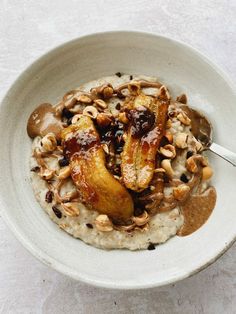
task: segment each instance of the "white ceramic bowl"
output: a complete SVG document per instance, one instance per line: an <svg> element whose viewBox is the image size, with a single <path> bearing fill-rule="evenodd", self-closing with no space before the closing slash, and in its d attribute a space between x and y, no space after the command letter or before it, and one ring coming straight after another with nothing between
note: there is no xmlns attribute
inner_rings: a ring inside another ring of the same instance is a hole
<svg viewBox="0 0 236 314"><path fill-rule="evenodd" d="M76 279L98 286L129 289L158 286L177 281L193 274L210 264L229 247L236 237L236 216L235 169L229 164L214 156L210 156L215 172L213 183L217 190L218 196L216 208L206 224L190 236L182 238L174 237L165 244L159 246L153 251L146 250L135 252L124 250L103 251L89 246L65 233L54 224L36 202L30 186L28 164L31 142L26 133L26 124L29 115L38 104L46 101L54 103L67 91L87 81L118 72L144 74L157 77L169 87L174 96L183 92L187 93L191 105L200 109L208 115L214 126L214 141L236 151L235 123L236 109L236 96L228 79L219 69L197 51L186 45L167 38L146 33L130 32L111 32L87 36L69 42L49 52L32 64L16 81L1 104L0 121L0 138L1 156L0 171L1 175L0 186L0 203L3 217L15 235L30 252L43 262L59 271Z"/></svg>

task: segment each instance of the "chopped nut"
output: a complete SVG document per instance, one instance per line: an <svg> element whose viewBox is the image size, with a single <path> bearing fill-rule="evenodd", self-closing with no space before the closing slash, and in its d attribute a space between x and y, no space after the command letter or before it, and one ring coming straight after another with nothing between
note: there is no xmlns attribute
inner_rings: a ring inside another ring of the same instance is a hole
<svg viewBox="0 0 236 314"><path fill-rule="evenodd" d="M95 119L97 118L98 112L96 108L92 106L87 106L83 111L83 115L90 117L90 118Z"/></svg>
<svg viewBox="0 0 236 314"><path fill-rule="evenodd" d="M54 175L55 171L47 168L41 168L39 175L42 179L46 180L50 180Z"/></svg>
<svg viewBox="0 0 236 314"><path fill-rule="evenodd" d="M138 226L142 226L146 224L150 219L149 215L145 210L142 215L138 216L136 216L132 217L133 222Z"/></svg>
<svg viewBox="0 0 236 314"><path fill-rule="evenodd" d="M164 157L172 159L176 157L176 151L174 146L170 144L168 144L160 148L160 152Z"/></svg>
<svg viewBox="0 0 236 314"><path fill-rule="evenodd" d="M173 195L176 200L181 201L185 200L188 195L190 191L190 187L188 185L182 184L178 186L173 188Z"/></svg>
<svg viewBox="0 0 236 314"><path fill-rule="evenodd" d="M74 115L71 121L72 124L74 124L78 122L78 121L82 116L82 114L77 114L75 115Z"/></svg>
<svg viewBox="0 0 236 314"><path fill-rule="evenodd" d="M71 217L75 217L79 216L80 211L78 207L78 203L74 202L68 202L66 203L62 203L61 205L66 215Z"/></svg>
<svg viewBox="0 0 236 314"><path fill-rule="evenodd" d="M50 152L56 149L57 145L57 141L54 133L49 133L43 137L41 141L43 149L47 152Z"/></svg>
<svg viewBox="0 0 236 314"><path fill-rule="evenodd" d="M213 171L211 167L207 166L205 167L203 167L202 172L202 180L207 180L211 178L213 174Z"/></svg>
<svg viewBox="0 0 236 314"><path fill-rule="evenodd" d="M69 177L71 173L71 169L69 165L67 166L66 166L60 169L59 172L58 177L60 180L65 179Z"/></svg>
<svg viewBox="0 0 236 314"><path fill-rule="evenodd" d="M103 92L103 97L106 99L111 98L113 96L113 92L114 92L112 87L111 86L106 86L103 90L102 94Z"/></svg>
<svg viewBox="0 0 236 314"><path fill-rule="evenodd" d="M99 107L103 109L106 109L108 106L106 102L104 100L100 99L96 99L95 101L94 99L94 103Z"/></svg>
<svg viewBox="0 0 236 314"><path fill-rule="evenodd" d="M188 134L184 133L178 133L175 139L175 145L179 148L183 149L187 148L188 144L187 145Z"/></svg>
<svg viewBox="0 0 236 314"><path fill-rule="evenodd" d="M77 101L87 104L91 104L92 102L92 100L88 95L82 94L74 98L78 99L77 100Z"/></svg>
<svg viewBox="0 0 236 314"><path fill-rule="evenodd" d="M122 112L118 114L118 120L123 123L126 124L129 122L129 121L125 112Z"/></svg>
<svg viewBox="0 0 236 314"><path fill-rule="evenodd" d="M139 94L141 90L141 86L139 82L137 81L133 81L128 84L128 89L131 95L137 95Z"/></svg>
<svg viewBox="0 0 236 314"><path fill-rule="evenodd" d="M108 232L113 230L113 225L108 216L106 215L99 215L95 220L95 224L97 228L99 231Z"/></svg>
<svg viewBox="0 0 236 314"><path fill-rule="evenodd" d="M187 126L191 124L191 119L187 116L185 112L181 111L183 112L181 112L177 115L177 119L183 124Z"/></svg>
<svg viewBox="0 0 236 314"><path fill-rule="evenodd" d="M106 127L111 124L112 120L109 115L108 115L104 113L99 113L97 116L97 120L96 118L97 124L101 127Z"/></svg>
<svg viewBox="0 0 236 314"><path fill-rule="evenodd" d="M204 157L204 156L198 154L190 157L186 160L186 166L187 170L193 173L194 173L198 172L199 168L198 165L204 166L204 167L208 165L207 161Z"/></svg>
<svg viewBox="0 0 236 314"><path fill-rule="evenodd" d="M194 147L196 151L196 152L200 152L203 148L202 144L194 137L192 139L192 143L191 143Z"/></svg>
<svg viewBox="0 0 236 314"><path fill-rule="evenodd" d="M163 161L162 159L161 166L166 172L166 173L169 177L173 177L174 173L174 171L172 167L171 162L169 159L164 159Z"/></svg>

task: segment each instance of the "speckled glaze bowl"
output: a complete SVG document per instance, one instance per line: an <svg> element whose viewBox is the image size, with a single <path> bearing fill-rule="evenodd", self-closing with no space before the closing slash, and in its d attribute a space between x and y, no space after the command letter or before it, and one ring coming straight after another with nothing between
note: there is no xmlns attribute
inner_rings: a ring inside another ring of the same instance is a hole
<svg viewBox="0 0 236 314"><path fill-rule="evenodd" d="M0 204L3 217L15 235L30 252L44 263L73 278L94 285L112 288L132 289L159 286L178 281L195 273L209 265L227 249L235 239L236 203L235 183L236 171L231 165L217 157L209 155L215 171L213 182L217 190L218 196L216 208L206 224L190 236L182 238L176 236L163 245L157 246L156 250L150 251L146 250L134 252L123 250L104 251L87 245L63 232L46 215L34 198L29 179L29 161L31 142L26 133L26 124L29 115L38 104L44 102L56 102L67 91L87 81L118 72L144 74L157 77L169 87L173 96L184 92L188 95L189 103L194 107L202 110L209 117L214 127L214 141L236 151L235 123L236 111L236 96L231 83L224 73L198 52L185 44L160 36L145 33L120 31L96 34L73 40L49 52L32 64L15 82L2 102L0 109L0 145L1 149L0 178Z"/></svg>

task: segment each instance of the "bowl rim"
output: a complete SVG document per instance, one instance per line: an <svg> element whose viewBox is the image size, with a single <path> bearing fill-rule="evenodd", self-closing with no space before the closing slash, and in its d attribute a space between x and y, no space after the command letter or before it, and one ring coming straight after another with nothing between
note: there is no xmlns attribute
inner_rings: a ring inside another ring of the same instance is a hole
<svg viewBox="0 0 236 314"><path fill-rule="evenodd" d="M15 236L26 249L35 257L44 264L54 269L64 275L66 275L75 280L77 280L90 285L110 289L120 289L131 290L152 288L164 286L184 279L190 277L211 265L213 263L225 253L232 245L236 240L236 233L232 240L228 243L222 249L218 250L217 254L211 259L207 261L191 272L187 272L181 275L174 275L168 280L157 283L151 282L153 283L117 284L114 282L94 279L80 274L61 262L49 256L35 245L31 243L30 239L28 237L21 233L21 229L19 226L12 222L7 212L7 203L6 205L0 188L0 208L1 216L6 224ZM51 49L47 49L43 54L28 65L15 79L3 97L0 103L0 116L5 103L12 92L17 87L17 82L27 76L30 69L37 65L40 62L47 58L48 55L52 54L61 49L82 39L110 35L130 34L135 36L141 35L155 39L161 38L174 44L180 46L201 59L218 73L232 90L233 92L236 90L234 82L228 74L217 65L211 61L209 57L199 51L199 50L184 42L173 38L169 36L164 36L157 33L131 30L114 30L110 31L98 32L88 34L71 39L60 44Z"/></svg>

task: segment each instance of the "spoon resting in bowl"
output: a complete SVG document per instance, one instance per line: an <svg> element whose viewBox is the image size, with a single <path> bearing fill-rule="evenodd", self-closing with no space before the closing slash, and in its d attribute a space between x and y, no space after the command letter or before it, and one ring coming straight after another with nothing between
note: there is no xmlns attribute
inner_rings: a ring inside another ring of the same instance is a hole
<svg viewBox="0 0 236 314"><path fill-rule="evenodd" d="M211 124L205 116L197 111L185 105L184 105L180 108L185 111L188 116L191 120L191 130L196 139L200 141L203 146L203 150L209 150L224 159L230 163L234 166L236 166L236 153L233 152L217 144L212 141L212 128Z"/></svg>

